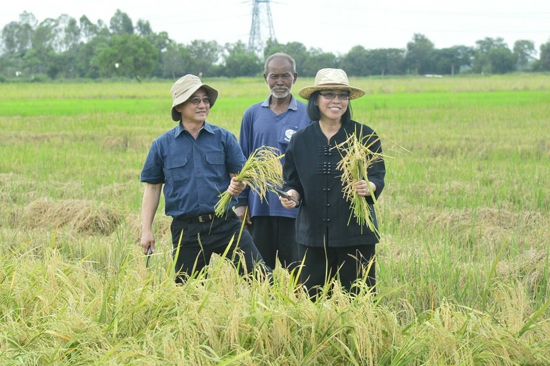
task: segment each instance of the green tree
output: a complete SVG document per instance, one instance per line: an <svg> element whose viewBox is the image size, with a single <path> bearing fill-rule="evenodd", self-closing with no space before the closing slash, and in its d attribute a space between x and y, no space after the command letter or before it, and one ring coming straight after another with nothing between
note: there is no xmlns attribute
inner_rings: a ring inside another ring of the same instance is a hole
<svg viewBox="0 0 550 366"><path fill-rule="evenodd" d="M169 44L166 49L166 51L161 54L162 64L161 72L162 77L175 79L186 74L193 73L192 64L192 58L191 53L188 48L181 44Z"/></svg>
<svg viewBox="0 0 550 366"><path fill-rule="evenodd" d="M143 37L146 37L152 34L153 32L151 27L149 21L147 21L139 19L136 25L137 30L137 34Z"/></svg>
<svg viewBox="0 0 550 366"><path fill-rule="evenodd" d="M550 39L549 41L545 43L540 46L540 58L538 61L537 67L537 71L550 71Z"/></svg>
<svg viewBox="0 0 550 366"><path fill-rule="evenodd" d="M247 50L247 46L241 41L232 44L228 43L224 47L227 53L224 55L225 65L224 70L227 77L251 76L255 76L262 72L262 68L261 61L255 53L249 52Z"/></svg>
<svg viewBox="0 0 550 366"><path fill-rule="evenodd" d="M69 17L66 24L64 28L64 40L65 46L67 50L72 49L80 45L81 37L81 31L77 21L75 18Z"/></svg>
<svg viewBox="0 0 550 366"><path fill-rule="evenodd" d="M32 47L36 49L40 47L51 47L53 48L56 43L56 40L58 23L56 19L51 18L47 18L41 22L36 28L32 40Z"/></svg>
<svg viewBox="0 0 550 366"><path fill-rule="evenodd" d="M20 16L19 22L15 21L8 23L2 30L2 43L3 53L11 56L16 54L21 56L30 49L32 48L32 40L34 33L34 29L38 22L32 13L23 12Z"/></svg>
<svg viewBox="0 0 550 366"><path fill-rule="evenodd" d="M163 58L162 54L167 50L168 45L176 43L169 38L166 32L155 33L141 30L148 34L144 37L149 43L155 46L158 51L158 55L156 67L153 71L152 75L158 77L162 76L163 72Z"/></svg>
<svg viewBox="0 0 550 366"><path fill-rule="evenodd" d="M405 58L410 72L414 74L424 74L433 72L433 67L431 58L434 45L428 38L421 34L416 33L413 37L412 41L407 43L407 50Z"/></svg>
<svg viewBox="0 0 550 366"><path fill-rule="evenodd" d="M105 49L109 47L109 38L100 35L95 37L88 42L82 45L77 55L75 60L77 76L91 78L95 79L100 77L99 54Z"/></svg>
<svg viewBox="0 0 550 366"><path fill-rule="evenodd" d="M530 64L535 58L536 50L534 42L527 40L519 40L514 43L513 52L517 60L517 69L522 70L528 69Z"/></svg>
<svg viewBox="0 0 550 366"><path fill-rule="evenodd" d="M216 41L193 40L188 48L192 58L191 68L190 69L192 74L199 75L199 74L206 75L213 75L212 71L214 70L214 64L219 61L222 49Z"/></svg>
<svg viewBox="0 0 550 366"><path fill-rule="evenodd" d="M52 46L50 45L40 45L33 48L27 52L23 58L25 74L29 76L33 76L39 74L46 74L47 72L48 66L54 64L53 59L56 54Z"/></svg>
<svg viewBox="0 0 550 366"><path fill-rule="evenodd" d="M317 71L322 68L338 68L338 61L335 55L332 53L323 52L320 48L310 48L308 51L308 57L305 63L302 68L303 72L301 73L305 76L312 76L316 75Z"/></svg>
<svg viewBox="0 0 550 366"><path fill-rule="evenodd" d="M491 66L491 72L498 74L502 74L514 71L517 60L515 55L507 48L494 48L489 53L489 59Z"/></svg>
<svg viewBox="0 0 550 366"><path fill-rule="evenodd" d="M81 33L81 37L84 43L88 42L96 36L98 35L99 31L98 26L94 24L84 15L79 19L79 26Z"/></svg>
<svg viewBox="0 0 550 366"><path fill-rule="evenodd" d="M277 52L283 52L291 56L295 61L298 74L304 76L310 76L303 73L304 68L309 56L307 49L302 43L296 42L290 42L286 44L281 44L276 40L268 40L264 49L264 59Z"/></svg>
<svg viewBox="0 0 550 366"><path fill-rule="evenodd" d="M365 76L369 74L368 69L368 51L364 47L360 45L356 45L346 54L342 57L341 62L341 66L346 72L350 76Z"/></svg>
<svg viewBox="0 0 550 366"><path fill-rule="evenodd" d="M507 45L502 38L492 38L486 37L485 39L476 41L476 46L474 50L474 58L473 63L472 70L477 73L494 73L492 61L496 61L499 55L505 56L508 54L505 52L494 52L492 57L490 57L491 51L498 49L504 49L509 50ZM506 64L506 61L502 62Z"/></svg>
<svg viewBox="0 0 550 366"><path fill-rule="evenodd" d="M461 68L467 66L471 66L471 59L474 51L470 48L465 46L454 46L452 47L438 50L434 50L432 55L432 60L434 68L434 73L443 74L449 74L454 75L460 72Z"/></svg>
<svg viewBox="0 0 550 366"><path fill-rule="evenodd" d="M110 28L111 32L115 35L134 34L134 28L133 23L130 17L119 9L117 9L114 15L110 20Z"/></svg>
<svg viewBox="0 0 550 366"><path fill-rule="evenodd" d="M406 63L405 56L406 52L404 49L392 48L387 49L382 49L386 56L385 57L387 64L386 63L385 74L383 71L382 74L402 75L406 73Z"/></svg>
<svg viewBox="0 0 550 366"><path fill-rule="evenodd" d="M157 49L146 40L136 35L130 34L114 35L109 41L109 47L102 50L97 57L97 61L100 68L100 74L107 77L117 75L123 75L134 78L141 83L141 78L149 76L154 68L157 61Z"/></svg>

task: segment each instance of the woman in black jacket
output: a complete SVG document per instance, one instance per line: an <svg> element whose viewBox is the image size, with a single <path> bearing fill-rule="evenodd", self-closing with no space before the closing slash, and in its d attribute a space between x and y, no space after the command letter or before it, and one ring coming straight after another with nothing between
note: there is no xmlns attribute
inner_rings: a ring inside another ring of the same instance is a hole
<svg viewBox="0 0 550 366"><path fill-rule="evenodd" d="M350 202L345 199L342 190L341 172L336 168L342 157L342 151L334 147L347 140L349 134L355 134L373 152L382 154L380 141L372 129L351 119L351 111L350 100L358 98L366 94L363 90L350 86L345 71L338 69L320 69L317 74L313 85L300 90L299 95L308 101L308 114L313 123L293 135L286 152L283 173L286 182L285 190L301 204L296 223L296 236L299 247L300 257L304 265L301 271L301 281L306 287L311 297L316 298L320 288L337 276L345 290L356 292L357 287L352 286L356 280L363 279L372 291L375 291L375 245L379 240L378 232L369 230L368 226L358 224L351 214ZM385 166L381 158L367 169L368 182L363 180L354 183L354 190L368 202L375 228L377 228L373 196L377 199L384 187ZM296 207L296 202L281 197L281 202L286 209Z"/></svg>

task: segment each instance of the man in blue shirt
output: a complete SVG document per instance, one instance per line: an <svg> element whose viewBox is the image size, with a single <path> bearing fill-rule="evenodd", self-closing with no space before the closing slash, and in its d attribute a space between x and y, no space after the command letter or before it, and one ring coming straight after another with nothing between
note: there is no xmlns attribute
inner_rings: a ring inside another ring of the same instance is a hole
<svg viewBox="0 0 550 366"><path fill-rule="evenodd" d="M181 283L186 277L200 271L208 264L213 253L222 254L231 242L228 255L237 261L241 258L235 253L238 248L243 251L244 262L238 267L248 272L262 259L247 230L243 230L240 242L237 243L241 226L241 222L230 208L222 219L215 216L214 207L219 199L219 193L227 189L230 195L236 197L244 190L245 184L234 179L236 173L240 171L245 162L245 158L235 136L226 130L206 122L207 117L218 96L217 90L203 83L196 75L186 75L174 83L171 90L173 99L171 114L173 120L179 122L176 127L162 135L153 142L141 173L141 181L146 183L142 207L142 234L141 243L144 253L155 252L155 240L152 230L153 220L159 204L161 192L164 185L165 213L173 218L171 230L175 260L176 282Z"/></svg>
<svg viewBox="0 0 550 366"><path fill-rule="evenodd" d="M283 155L292 136L295 132L310 124L306 104L295 99L291 93L291 89L298 76L294 59L285 53L275 53L266 59L264 69L264 78L270 90L270 96L264 101L253 105L246 110L243 117L240 132L240 144L246 158L255 150L264 145L278 148ZM241 220L246 220L247 227L264 260L269 267L274 268L277 256L283 266L291 270L299 263L298 249L295 238L295 221L298 209L288 210L283 208L277 196L273 193L268 193L267 200L261 201L259 196L247 187L239 197L236 212ZM246 206L248 206L248 214L245 218Z"/></svg>

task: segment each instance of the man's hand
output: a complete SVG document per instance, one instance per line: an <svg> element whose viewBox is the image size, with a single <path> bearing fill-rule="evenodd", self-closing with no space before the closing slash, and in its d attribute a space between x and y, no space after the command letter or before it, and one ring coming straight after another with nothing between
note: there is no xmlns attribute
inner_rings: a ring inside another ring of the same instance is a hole
<svg viewBox="0 0 550 366"><path fill-rule="evenodd" d="M149 231L145 232L145 230L142 234L141 240L141 244L143 251L144 254L149 254L149 249L151 254L155 252L155 239L153 234L152 231Z"/></svg>
<svg viewBox="0 0 550 366"><path fill-rule="evenodd" d="M237 196L243 191L246 186L246 183L237 181L235 177L232 177L229 186L227 190L230 195L233 196Z"/></svg>
<svg viewBox="0 0 550 366"><path fill-rule="evenodd" d="M246 220L245 225L246 226L250 225L252 224L249 211L248 210L248 206L238 206L240 207L236 207L234 211L237 216L241 221ZM246 212L246 216L245 218L245 214Z"/></svg>

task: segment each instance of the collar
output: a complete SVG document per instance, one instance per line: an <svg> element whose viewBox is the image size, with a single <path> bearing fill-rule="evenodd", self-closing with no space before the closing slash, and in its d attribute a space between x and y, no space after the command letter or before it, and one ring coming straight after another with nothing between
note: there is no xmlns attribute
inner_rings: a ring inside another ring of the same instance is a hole
<svg viewBox="0 0 550 366"><path fill-rule="evenodd" d="M185 131L186 131L185 128L184 129L180 120L180 123L175 127L174 132L175 132L174 135L175 139L177 137ZM212 125L205 121L203 126L200 131L204 130L209 133L211 134L215 134L214 133Z"/></svg>
<svg viewBox="0 0 550 366"><path fill-rule="evenodd" d="M296 111L297 109L297 102L293 94L289 94L291 95L291 99L288 108L289 110L293 110ZM262 107L266 107L269 108L270 104L270 98L273 96L269 95L266 100L263 101L261 105Z"/></svg>

